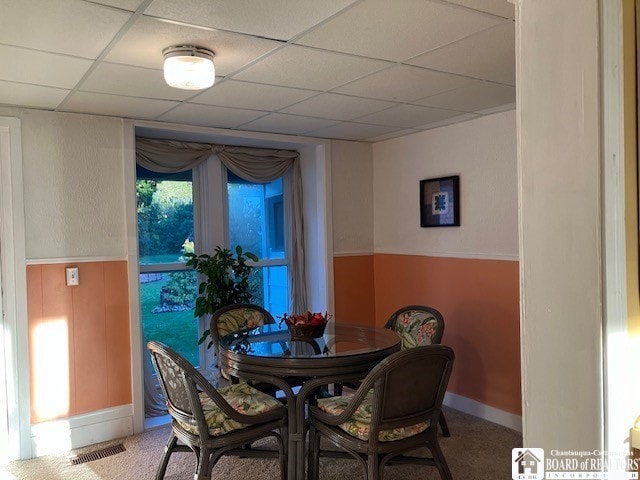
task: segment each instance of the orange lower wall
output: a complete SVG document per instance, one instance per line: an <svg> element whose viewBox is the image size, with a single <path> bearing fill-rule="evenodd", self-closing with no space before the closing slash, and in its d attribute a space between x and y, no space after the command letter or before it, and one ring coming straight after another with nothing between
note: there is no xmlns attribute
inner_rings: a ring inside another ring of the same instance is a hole
<svg viewBox="0 0 640 480"><path fill-rule="evenodd" d="M363 256L334 257L334 285L335 315L336 321L370 325L375 325L375 316L373 255L361 255Z"/></svg>
<svg viewBox="0 0 640 480"><path fill-rule="evenodd" d="M336 319L360 319L365 323L383 326L390 314L403 305L424 304L437 308L445 317L445 331L443 342L456 351L456 361L448 390L452 392L507 412L521 416L519 309L519 267L516 261L483 260L403 255L377 254L363 257L335 257L334 263L336 310ZM371 317L372 307L376 322L363 321Z"/></svg>
<svg viewBox="0 0 640 480"><path fill-rule="evenodd" d="M30 361L31 403L31 423L86 413L97 410L132 403L127 262L121 261L80 263L73 265L78 267L80 284L72 287L66 286L65 264L28 265L27 270L27 291Z"/></svg>

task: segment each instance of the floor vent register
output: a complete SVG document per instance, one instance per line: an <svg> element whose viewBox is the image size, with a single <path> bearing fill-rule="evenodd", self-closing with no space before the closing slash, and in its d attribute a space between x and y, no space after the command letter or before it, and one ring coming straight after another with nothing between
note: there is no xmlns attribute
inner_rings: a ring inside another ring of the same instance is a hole
<svg viewBox="0 0 640 480"><path fill-rule="evenodd" d="M120 453L124 452L125 448L123 444L117 444L112 446L78 455L70 458L71 465L75 465L87 463Z"/></svg>

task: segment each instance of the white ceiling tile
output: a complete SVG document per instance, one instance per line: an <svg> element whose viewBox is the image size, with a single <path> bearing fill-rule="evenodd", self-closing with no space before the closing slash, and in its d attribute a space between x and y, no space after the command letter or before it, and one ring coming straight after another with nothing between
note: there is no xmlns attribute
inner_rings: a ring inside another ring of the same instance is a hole
<svg viewBox="0 0 640 480"><path fill-rule="evenodd" d="M399 105L389 109L359 118L358 122L407 128L414 128L418 126L442 120L459 115L459 112L453 111L413 105Z"/></svg>
<svg viewBox="0 0 640 480"><path fill-rule="evenodd" d="M79 0L52 1L48 0L3 0L0 17L0 43L37 49L50 52L61 53L94 59L101 53L130 17L129 13Z"/></svg>
<svg viewBox="0 0 640 480"><path fill-rule="evenodd" d="M353 0L288 0L271 1L255 0L214 1L208 0L156 0L146 9L145 14L181 21L187 23L212 27L220 29L281 40L288 40L338 12L355 1Z"/></svg>
<svg viewBox="0 0 640 480"><path fill-rule="evenodd" d="M515 102L515 87L486 82L478 81L471 84L452 91L447 92L419 100L413 103L421 105L439 108L444 108L467 112L476 112L495 107L499 105L508 104Z"/></svg>
<svg viewBox="0 0 640 480"><path fill-rule="evenodd" d="M105 57L106 61L151 68L162 69L164 59L162 53L164 48L177 45L194 45L207 48L215 52L214 62L216 67L216 75L224 76L235 71L270 51L280 47L280 43L272 41L230 33L192 28L185 26L172 24L146 17L140 17L135 23Z"/></svg>
<svg viewBox="0 0 640 480"><path fill-rule="evenodd" d="M74 92L60 108L60 109L68 111L116 116L130 118L138 118L153 119L179 104L179 102L151 99L145 99L104 94L83 92Z"/></svg>
<svg viewBox="0 0 640 480"><path fill-rule="evenodd" d="M464 114L444 119L440 121L427 123L427 124L417 127L415 127L421 130L426 130L436 128L466 121L481 117L479 115L471 113L466 113Z"/></svg>
<svg viewBox="0 0 640 480"><path fill-rule="evenodd" d="M404 0L400 3L387 0L369 0L358 4L296 40L295 43L376 58L381 58L394 61L401 61L449 43L498 23L499 19L465 9L440 3L433 3L422 0Z"/></svg>
<svg viewBox="0 0 640 480"><path fill-rule="evenodd" d="M130 11L136 11L139 6L141 5L143 0L93 0L93 2L118 8Z"/></svg>
<svg viewBox="0 0 640 480"><path fill-rule="evenodd" d="M15 47L0 45L0 80L10 81L71 89L83 76L92 64L91 60Z"/></svg>
<svg viewBox="0 0 640 480"><path fill-rule="evenodd" d="M484 115L489 115L491 114L503 112L516 109L516 102L512 102L514 103L510 103L499 105L495 107L484 109L477 112L475 112Z"/></svg>
<svg viewBox="0 0 640 480"><path fill-rule="evenodd" d="M505 21L499 25L413 59L408 62L415 65L460 74L511 85L515 85L515 26L513 21Z"/></svg>
<svg viewBox="0 0 640 480"><path fill-rule="evenodd" d="M322 138L333 138L358 141L367 138L400 131L395 127L368 124L364 124L344 122L336 125L321 129L308 132L307 135Z"/></svg>
<svg viewBox="0 0 640 480"><path fill-rule="evenodd" d="M51 109L56 108L64 99L69 94L69 90L33 85L29 85L10 82L0 81L0 104L6 104L29 107Z"/></svg>
<svg viewBox="0 0 640 480"><path fill-rule="evenodd" d="M196 91L177 89L169 86L165 83L162 71L117 64L102 63L93 70L89 76L80 86L81 91L104 93L128 96L137 96L145 98L152 98L174 100L184 100L196 94Z"/></svg>
<svg viewBox="0 0 640 480"><path fill-rule="evenodd" d="M321 90L327 90L388 66L387 62L362 58L296 46L288 46L270 55L234 76L237 79L270 84Z"/></svg>
<svg viewBox="0 0 640 480"><path fill-rule="evenodd" d="M468 7L472 9L489 13L506 18L515 18L515 5L508 0L447 0L448 2Z"/></svg>
<svg viewBox="0 0 640 480"><path fill-rule="evenodd" d="M266 132L271 132L296 135L305 134L306 132L318 130L332 125L336 123L335 121L276 113L267 115L249 123L242 125L242 129Z"/></svg>
<svg viewBox="0 0 640 480"><path fill-rule="evenodd" d="M229 106L260 110L277 110L315 95L318 92L287 87L283 87L252 83L230 80L226 80L216 84L211 88L191 99L190 102L210 105Z"/></svg>
<svg viewBox="0 0 640 480"><path fill-rule="evenodd" d="M378 72L334 90L339 93L383 100L403 102L411 102L415 100L453 89L458 88L474 81L473 79L448 74L405 65L398 65L391 68Z"/></svg>
<svg viewBox="0 0 640 480"><path fill-rule="evenodd" d="M404 129L402 130L397 130L393 132L376 136L374 137L370 137L363 140L366 141L375 143L376 142L408 135L413 134L419 132L419 130L411 129Z"/></svg>
<svg viewBox="0 0 640 480"><path fill-rule="evenodd" d="M188 103L184 103L159 117L159 120L171 122L214 127L235 128L264 114L265 113L261 112L223 107L202 105Z"/></svg>
<svg viewBox="0 0 640 480"><path fill-rule="evenodd" d="M315 117L347 121L355 118L391 107L395 103L336 94L326 93L314 97L282 110L283 112Z"/></svg>

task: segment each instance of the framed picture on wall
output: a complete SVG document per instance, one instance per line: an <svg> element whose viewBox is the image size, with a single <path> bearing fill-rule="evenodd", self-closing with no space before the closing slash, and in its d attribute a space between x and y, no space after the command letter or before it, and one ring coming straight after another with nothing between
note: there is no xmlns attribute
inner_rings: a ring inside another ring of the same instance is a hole
<svg viewBox="0 0 640 480"><path fill-rule="evenodd" d="M427 179L420 181L420 223L421 227L435 227L460 226L459 185L459 176L448 176L437 178Z"/></svg>

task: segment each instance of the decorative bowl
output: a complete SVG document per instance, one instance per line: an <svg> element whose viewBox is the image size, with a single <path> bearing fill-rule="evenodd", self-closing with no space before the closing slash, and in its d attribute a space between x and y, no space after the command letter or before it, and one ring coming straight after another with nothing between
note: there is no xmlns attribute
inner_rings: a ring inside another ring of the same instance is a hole
<svg viewBox="0 0 640 480"><path fill-rule="evenodd" d="M321 337L324 333L326 325L330 316L326 314L308 312L304 314L293 314L289 315L285 313L280 318L280 323L285 323L287 326L293 340L317 338Z"/></svg>
<svg viewBox="0 0 640 480"><path fill-rule="evenodd" d="M306 324L292 325L288 325L288 329L290 333L293 340L300 339L318 338L323 336L326 325L326 321L324 324L312 325Z"/></svg>

